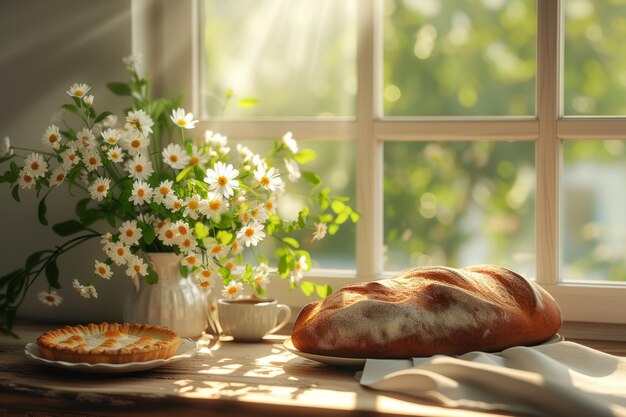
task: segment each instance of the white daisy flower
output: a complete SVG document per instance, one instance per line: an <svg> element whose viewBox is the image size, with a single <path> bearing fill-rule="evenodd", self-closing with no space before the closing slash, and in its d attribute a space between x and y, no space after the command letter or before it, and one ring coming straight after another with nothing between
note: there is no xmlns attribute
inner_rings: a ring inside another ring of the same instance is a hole
<svg viewBox="0 0 626 417"><path fill-rule="evenodd" d="M238 153L242 159L244 163L247 163L251 161L255 155L253 151L251 150L246 146L237 143L236 148Z"/></svg>
<svg viewBox="0 0 626 417"><path fill-rule="evenodd" d="M209 192L207 199L201 200L198 210L200 213L208 217L215 217L220 215L227 210L228 206L228 202L222 198L220 194Z"/></svg>
<svg viewBox="0 0 626 417"><path fill-rule="evenodd" d="M294 154L298 153L298 146L296 140L294 140L292 136L292 132L287 132L282 138L282 143Z"/></svg>
<svg viewBox="0 0 626 417"><path fill-rule="evenodd" d="M114 128L117 124L118 120L118 116L114 114L110 114L112 115L107 116L102 122L103 127L108 128Z"/></svg>
<svg viewBox="0 0 626 417"><path fill-rule="evenodd" d="M107 253L107 254L115 263L118 266L126 264L127 258L131 253L130 249L121 242L116 242L111 245Z"/></svg>
<svg viewBox="0 0 626 417"><path fill-rule="evenodd" d="M172 197L171 199L165 201L164 203L165 207L174 212L176 212L180 210L180 209L184 207L184 201L176 197Z"/></svg>
<svg viewBox="0 0 626 417"><path fill-rule="evenodd" d="M188 237L191 233L190 226L185 221L181 220L180 220L173 224L173 227L175 231L178 235Z"/></svg>
<svg viewBox="0 0 626 417"><path fill-rule="evenodd" d="M235 256L239 254L243 251L244 247L244 245L240 239L235 239L232 244L230 248L230 255Z"/></svg>
<svg viewBox="0 0 626 417"><path fill-rule="evenodd" d="M274 191L280 187L281 183L279 176L279 172L273 167L268 170L265 164L259 164L254 172L254 176L257 182L264 188L270 191Z"/></svg>
<svg viewBox="0 0 626 417"><path fill-rule="evenodd" d="M149 140L145 137L139 132L135 130L131 130L122 138L121 143L122 147L132 156L145 153L149 145Z"/></svg>
<svg viewBox="0 0 626 417"><path fill-rule="evenodd" d="M269 276L261 274L256 274L258 275L254 275L253 281L257 287L265 289L268 284L269 284L270 280Z"/></svg>
<svg viewBox="0 0 626 417"><path fill-rule="evenodd" d="M57 126L53 124L47 128L43 135L41 139L44 144L52 149L57 150L61 147L61 136L59 130Z"/></svg>
<svg viewBox="0 0 626 417"><path fill-rule="evenodd" d="M118 146L113 147L107 151L107 156L110 161L114 163L119 163L123 162L124 154L122 149Z"/></svg>
<svg viewBox="0 0 626 417"><path fill-rule="evenodd" d="M93 95L87 95L83 97L83 101L88 107L93 105L94 97Z"/></svg>
<svg viewBox="0 0 626 417"><path fill-rule="evenodd" d="M84 150L91 150L96 146L96 142L95 137L92 131L87 128L83 128L83 129L75 135L77 139L80 147Z"/></svg>
<svg viewBox="0 0 626 417"><path fill-rule="evenodd" d="M163 227L169 227L171 226L171 222L170 219L165 219L161 220L157 220L154 225L156 230L158 234L159 233L165 228Z"/></svg>
<svg viewBox="0 0 626 417"><path fill-rule="evenodd" d="M206 164L210 159L210 155L206 152L205 152L204 148L193 145L191 154L190 159L188 165L195 166L199 164Z"/></svg>
<svg viewBox="0 0 626 417"><path fill-rule="evenodd" d="M205 131L205 144L210 145L212 145L218 147L225 147L227 144L227 137L222 135L218 133L214 133L213 131L206 130L208 131Z"/></svg>
<svg viewBox="0 0 626 417"><path fill-rule="evenodd" d="M147 182L141 181L136 181L133 183L133 187L129 201L131 201L136 205L146 204L150 203L153 193L152 189Z"/></svg>
<svg viewBox="0 0 626 417"><path fill-rule="evenodd" d="M113 274L111 267L107 264L103 262L96 260L95 263L95 274L105 279L110 279Z"/></svg>
<svg viewBox="0 0 626 417"><path fill-rule="evenodd" d="M82 297L87 298L96 298L98 297L97 292L93 286L92 285L86 286L81 285L77 279L73 279L73 286L74 288Z"/></svg>
<svg viewBox="0 0 626 417"><path fill-rule="evenodd" d="M186 266L192 267L196 267L200 265L201 264L200 260L196 254L192 253L190 253L185 256L181 261L181 265Z"/></svg>
<svg viewBox="0 0 626 417"><path fill-rule="evenodd" d="M135 67L141 64L143 57L141 53L135 53L123 58L122 60L124 64L130 67Z"/></svg>
<svg viewBox="0 0 626 417"><path fill-rule="evenodd" d="M51 187L56 186L60 184L65 180L67 173L67 172L64 166L60 166L51 172L50 185Z"/></svg>
<svg viewBox="0 0 626 417"><path fill-rule="evenodd" d="M218 259L225 257L228 254L229 250L228 246L220 243L213 238L208 238L203 241L203 243L208 253L215 258Z"/></svg>
<svg viewBox="0 0 626 417"><path fill-rule="evenodd" d="M198 211L200 207L200 203L201 199L200 199L199 195L195 195L185 200L184 207L183 216L190 217L194 220L198 218Z"/></svg>
<svg viewBox="0 0 626 417"><path fill-rule="evenodd" d="M249 210L245 209L242 207L239 212L238 215L239 219L242 224L247 224L251 222L252 220L252 215L251 215Z"/></svg>
<svg viewBox="0 0 626 417"><path fill-rule="evenodd" d="M179 236L176 232L175 227L171 224L164 226L160 229L158 236L159 240L161 240L164 244L168 246L172 246L177 244L179 240Z"/></svg>
<svg viewBox="0 0 626 417"><path fill-rule="evenodd" d="M236 262L235 259L231 258L227 260L226 261L223 266L227 269L232 271L235 267L236 266Z"/></svg>
<svg viewBox="0 0 626 417"><path fill-rule="evenodd" d="M306 256L302 256L295 262L294 269L291 274L290 278L292 282L297 284L302 278L304 275L304 271L308 270L309 266L306 260Z"/></svg>
<svg viewBox="0 0 626 417"><path fill-rule="evenodd" d="M244 285L240 282L234 281L230 281L224 288L222 291L222 296L227 299L235 299L239 297L244 291Z"/></svg>
<svg viewBox="0 0 626 417"><path fill-rule="evenodd" d="M131 177L137 180L148 180L150 176L154 171L152 164L147 157L142 154L139 154L134 156L131 160L127 161L126 168L129 173Z"/></svg>
<svg viewBox="0 0 626 417"><path fill-rule="evenodd" d="M272 197L267 200L263 204L265 211L267 215L275 214L276 212L276 203L275 199Z"/></svg>
<svg viewBox="0 0 626 417"><path fill-rule="evenodd" d="M113 242L113 238L112 233L108 232L106 233L107 234L101 235L100 244L105 245L110 243Z"/></svg>
<svg viewBox="0 0 626 417"><path fill-rule="evenodd" d="M73 144L60 154L63 161L63 166L68 170L75 165L81 160L77 150Z"/></svg>
<svg viewBox="0 0 626 417"><path fill-rule="evenodd" d="M84 153L83 158L83 162L87 170L92 172L103 166L99 153L94 150L92 151L88 151Z"/></svg>
<svg viewBox="0 0 626 417"><path fill-rule="evenodd" d="M315 230L313 234L313 240L319 240L323 239L326 235L327 231L327 225L324 223L315 223Z"/></svg>
<svg viewBox="0 0 626 417"><path fill-rule="evenodd" d="M214 268L202 268L194 274L194 276L199 286L205 289L211 289L214 284L216 274Z"/></svg>
<svg viewBox="0 0 626 417"><path fill-rule="evenodd" d="M193 113L186 113L183 108L178 108L173 110L170 117L173 123L182 128L189 129L193 129L198 122L198 120L193 120Z"/></svg>
<svg viewBox="0 0 626 417"><path fill-rule="evenodd" d="M147 265L142 258L136 255L129 255L127 259L127 263L128 267L125 272L127 276L132 277L136 275L146 276L148 272L147 271Z"/></svg>
<svg viewBox="0 0 626 417"><path fill-rule="evenodd" d="M19 174L18 184L21 190L22 189L31 189L32 187L35 183L35 179L29 171L25 169L22 169Z"/></svg>
<svg viewBox="0 0 626 417"><path fill-rule="evenodd" d="M87 188L90 193L92 200L102 201L107 195L110 188L110 179L108 178L99 177Z"/></svg>
<svg viewBox="0 0 626 417"><path fill-rule="evenodd" d="M266 212L265 207L263 204L259 204L250 210L250 214L253 220L258 223L264 223L269 217Z"/></svg>
<svg viewBox="0 0 626 417"><path fill-rule="evenodd" d="M58 306L63 300L63 298L54 290L50 292L43 291L39 292L38 297L39 301L49 306Z"/></svg>
<svg viewBox="0 0 626 417"><path fill-rule="evenodd" d="M285 158L284 163L288 173L288 177L291 182L296 182L301 178L301 174L299 164L293 159L289 159Z"/></svg>
<svg viewBox="0 0 626 417"><path fill-rule="evenodd" d="M108 128L103 132L101 134L105 143L112 146L117 144L121 137L120 132L116 129L112 128Z"/></svg>
<svg viewBox="0 0 626 417"><path fill-rule="evenodd" d="M0 146L0 157L3 157L8 156L13 154L13 150L11 147L10 141L10 137L9 136L5 136L1 145Z"/></svg>
<svg viewBox="0 0 626 417"><path fill-rule="evenodd" d="M66 91L68 95L79 98L85 96L90 89L91 87L88 85L84 83L75 83L70 87L68 91Z"/></svg>
<svg viewBox="0 0 626 417"><path fill-rule="evenodd" d="M158 203L162 203L166 201L170 200L174 198L172 187L173 187L173 182L169 180L166 180L161 182L159 186L154 190L153 200Z"/></svg>
<svg viewBox="0 0 626 417"><path fill-rule="evenodd" d="M176 144L169 144L162 152L163 161L168 165L175 169L183 169L188 165L190 160L190 156L186 152L180 145Z"/></svg>
<svg viewBox="0 0 626 417"><path fill-rule="evenodd" d="M142 231L137 225L137 220L130 220L122 223L118 230L120 234L119 239L121 242L129 246L138 244L139 240L142 236Z"/></svg>
<svg viewBox="0 0 626 417"><path fill-rule="evenodd" d="M239 181L235 179L238 175L239 171L233 168L232 164L226 165L222 162L217 161L213 169L207 169L206 174L207 175L203 180L209 184L209 190L216 192L227 198L234 194L234 189L239 188Z"/></svg>
<svg viewBox="0 0 626 417"><path fill-rule="evenodd" d="M244 243L247 247L251 246L256 246L259 242L263 240L265 236L265 232L263 230L264 227L263 224L256 223L252 223L244 227L238 231L237 236L238 239L242 239Z"/></svg>
<svg viewBox="0 0 626 417"><path fill-rule="evenodd" d="M24 169L27 170L30 175L35 178L44 176L47 171L48 167L48 163L44 159L43 155L36 153L31 153L26 159L24 165Z"/></svg>
<svg viewBox="0 0 626 417"><path fill-rule="evenodd" d="M152 127L154 123L152 119L144 110L138 110L129 112L126 118L125 128L131 130L138 130L145 135L152 133Z"/></svg>
<svg viewBox="0 0 626 417"><path fill-rule="evenodd" d="M186 235L188 236L180 236L179 239L178 245L181 251L188 254L189 253L195 252L198 246L197 240L192 236L190 235Z"/></svg>

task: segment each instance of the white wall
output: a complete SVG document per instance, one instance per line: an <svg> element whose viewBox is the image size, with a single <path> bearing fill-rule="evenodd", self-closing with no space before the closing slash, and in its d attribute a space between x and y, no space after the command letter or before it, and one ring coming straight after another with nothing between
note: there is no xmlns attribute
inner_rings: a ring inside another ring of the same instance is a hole
<svg viewBox="0 0 626 417"><path fill-rule="evenodd" d="M75 0L1 0L0 5L0 139L8 134L15 146L43 149L40 140L42 133L50 123L50 118L69 98L64 91L76 81L91 84L97 111L111 110L118 113L130 103L125 99L113 96L105 87L105 82L126 80L126 73L121 58L131 53L131 29L130 0L85 1ZM108 320L121 320L121 310L124 297L131 287L128 277L119 274L110 282L95 282L100 296L97 300L83 300L70 286L74 277L84 282L92 275L94 258L102 256L99 246L95 241L90 246L78 248L64 256L59 263L64 301L59 307L48 307L37 301L36 294L47 287L43 275L31 289L20 310L19 316L44 320L66 322ZM14 201L6 184L0 184L0 276L21 266L30 253L64 242L64 238L57 236L37 221L37 206L33 191L23 190L21 204ZM77 199L67 196L67 187L61 186L48 199L50 225L71 218ZM8 163L0 164L1 173L8 169Z"/></svg>

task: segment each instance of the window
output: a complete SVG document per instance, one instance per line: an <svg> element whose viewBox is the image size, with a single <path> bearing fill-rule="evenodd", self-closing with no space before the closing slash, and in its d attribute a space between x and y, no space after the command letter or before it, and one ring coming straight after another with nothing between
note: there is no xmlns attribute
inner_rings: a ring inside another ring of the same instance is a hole
<svg viewBox="0 0 626 417"><path fill-rule="evenodd" d="M319 279L337 287L353 280L376 279L413 264L444 263L457 266L484 261L508 265L534 278L557 298L567 320L626 324L626 317L614 315L626 300L626 227L624 222L626 154L626 56L620 52L626 36L623 2L592 2L588 0L484 0L477 2L430 0L274 1L270 2L194 0L182 7L163 2L163 52L163 86L186 86L195 114L203 114L202 127L226 134L234 140L265 141L291 131L298 140L315 142L321 155L342 151L342 172L336 171L348 194L353 193L362 218L346 242L345 261L326 260L320 251ZM255 96L266 103L253 109L228 109L222 115L209 94L232 87L240 97ZM184 18L193 22L188 32L169 22Z"/></svg>

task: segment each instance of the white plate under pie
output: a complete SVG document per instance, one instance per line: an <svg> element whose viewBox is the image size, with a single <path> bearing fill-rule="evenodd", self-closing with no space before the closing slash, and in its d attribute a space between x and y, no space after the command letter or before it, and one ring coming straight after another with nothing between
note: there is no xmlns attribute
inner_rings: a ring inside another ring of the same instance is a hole
<svg viewBox="0 0 626 417"><path fill-rule="evenodd" d="M291 338L287 338L283 343L284 348L288 351L298 356L329 365L349 367L363 367L366 362L366 358L356 358L332 356L307 353L299 351L293 344ZM553 337L540 344L542 345L555 343L566 340L563 336L557 333Z"/></svg>
<svg viewBox="0 0 626 417"><path fill-rule="evenodd" d="M190 339L181 338L179 347L174 356L167 359L158 359L141 362L135 362L119 364L101 363L96 363L92 364L83 362L79 363L75 363L63 361L48 360L40 356L39 351L39 346L35 343L28 343L25 347L25 352L26 356L33 360L52 366L79 372L94 373L122 373L142 371L155 368L161 366L194 356L196 352L196 343Z"/></svg>

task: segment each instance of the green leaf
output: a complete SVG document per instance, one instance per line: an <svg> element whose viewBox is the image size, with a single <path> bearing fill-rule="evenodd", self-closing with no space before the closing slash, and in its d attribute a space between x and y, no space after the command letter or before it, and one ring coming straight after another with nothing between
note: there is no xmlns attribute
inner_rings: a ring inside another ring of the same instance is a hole
<svg viewBox="0 0 626 417"><path fill-rule="evenodd" d="M303 293L307 296L309 296L315 291L316 287L314 283L308 281L304 281L300 283L300 288Z"/></svg>
<svg viewBox="0 0 626 417"><path fill-rule="evenodd" d="M144 278L147 283L151 285L153 285L157 283L159 279L157 274L156 273L153 269L149 267L146 275Z"/></svg>
<svg viewBox="0 0 626 417"><path fill-rule="evenodd" d="M327 284L316 284L315 286L315 290L317 294L320 298L325 298L331 294L332 294L332 290L333 291L331 286Z"/></svg>
<svg viewBox="0 0 626 417"><path fill-rule="evenodd" d="M296 239L288 237L286 237L282 239L284 243L285 243L296 249L300 247L300 246L299 242Z"/></svg>
<svg viewBox="0 0 626 417"><path fill-rule="evenodd" d="M182 181L193 169L193 166L188 166L181 171L180 171L176 177L176 181L177 183Z"/></svg>
<svg viewBox="0 0 626 417"><path fill-rule="evenodd" d="M123 96L131 96L132 94L131 88L128 84L121 82L110 82L106 84L106 85L109 90L116 95Z"/></svg>
<svg viewBox="0 0 626 417"><path fill-rule="evenodd" d="M149 245L153 242L156 237L156 232L153 226L152 225L143 223L139 223L140 227L142 230L142 240L148 245Z"/></svg>
<svg viewBox="0 0 626 417"><path fill-rule="evenodd" d="M339 229L339 225L335 224L330 224L328 227L328 233L331 235L335 235Z"/></svg>
<svg viewBox="0 0 626 417"><path fill-rule="evenodd" d="M223 230L221 230L216 234L216 238L219 243L224 244L229 244L233 237L233 234L227 231Z"/></svg>
<svg viewBox="0 0 626 417"><path fill-rule="evenodd" d="M225 94L225 98L228 100L233 97L234 93L233 89L231 88L227 88Z"/></svg>
<svg viewBox="0 0 626 417"><path fill-rule="evenodd" d="M106 118L107 117L114 114L108 111L104 111L98 115L94 121L94 123L96 123L100 122Z"/></svg>
<svg viewBox="0 0 626 417"><path fill-rule="evenodd" d="M42 255L48 251L37 251L29 256L26 261L25 263L25 267L26 271L29 271L33 269L40 261L41 255Z"/></svg>
<svg viewBox="0 0 626 417"><path fill-rule="evenodd" d="M50 259L45 268L45 273L48 284L52 287L57 289L61 288L58 278L59 278L59 272L58 267L56 263L56 257Z"/></svg>
<svg viewBox="0 0 626 417"><path fill-rule="evenodd" d="M248 98L243 98L237 101L239 106L244 108L248 108L256 106L259 102L259 100L255 98L251 97L246 97Z"/></svg>
<svg viewBox="0 0 626 417"><path fill-rule="evenodd" d="M302 172L302 177L304 177L307 181L313 185L317 185L321 184L322 181L320 176L319 175L312 172Z"/></svg>
<svg viewBox="0 0 626 417"><path fill-rule="evenodd" d="M70 104L63 104L61 107L67 111L77 115L80 115L79 109L74 105Z"/></svg>
<svg viewBox="0 0 626 417"><path fill-rule="evenodd" d="M82 218L87 212L87 207L89 203L91 200L90 198L86 198L81 200L76 204L75 211L76 215L80 218Z"/></svg>
<svg viewBox="0 0 626 417"><path fill-rule="evenodd" d="M180 264L179 266L179 270L181 274L183 277L187 277L189 274L189 269L187 266Z"/></svg>
<svg viewBox="0 0 626 417"><path fill-rule="evenodd" d="M64 222L58 223L52 226L52 230L57 234L61 236L67 236L86 229L83 224L75 220L69 220Z"/></svg>
<svg viewBox="0 0 626 417"><path fill-rule="evenodd" d="M314 150L306 148L308 149L303 149L298 152L298 153L294 155L294 159L299 163L301 164L305 164L315 159L317 155L316 154Z"/></svg>
<svg viewBox="0 0 626 417"><path fill-rule="evenodd" d="M38 218L39 222L43 225L48 225L48 222L46 218L47 208L45 201L45 197L43 198L42 198L38 205Z"/></svg>
<svg viewBox="0 0 626 417"><path fill-rule="evenodd" d="M7 155L2 157L0 157L0 163L4 162L14 157L16 155L12 154Z"/></svg>
<svg viewBox="0 0 626 417"><path fill-rule="evenodd" d="M345 210L346 206L343 202L339 201L333 201L331 204L331 208L336 214L340 214L341 213Z"/></svg>
<svg viewBox="0 0 626 417"><path fill-rule="evenodd" d="M353 223L357 223L358 222L360 218L360 214L354 211L352 211L350 215L350 218Z"/></svg>
<svg viewBox="0 0 626 417"><path fill-rule="evenodd" d="M289 261L291 257L288 255L286 255L279 258L278 267L278 271L279 273L281 278L286 278L290 271Z"/></svg>
<svg viewBox="0 0 626 417"><path fill-rule="evenodd" d="M194 226L194 236L198 239L203 239L209 236L209 228L201 222L196 222Z"/></svg>
<svg viewBox="0 0 626 417"><path fill-rule="evenodd" d="M20 202L19 190L18 185L15 185L13 188L11 193L14 200L18 202Z"/></svg>

